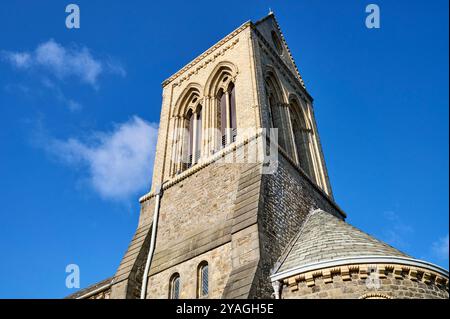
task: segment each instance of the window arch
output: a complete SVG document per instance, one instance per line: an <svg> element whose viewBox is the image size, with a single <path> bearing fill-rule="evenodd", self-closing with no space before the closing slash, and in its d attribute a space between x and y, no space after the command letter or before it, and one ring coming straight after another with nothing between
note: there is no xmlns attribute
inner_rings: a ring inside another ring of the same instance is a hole
<svg viewBox="0 0 450 319"><path fill-rule="evenodd" d="M236 84L237 68L230 62L223 61L218 64L207 81L205 88L205 95L212 97L212 113L213 127L215 130L214 139L213 137L215 151L236 140L237 134L236 98Z"/></svg>
<svg viewBox="0 0 450 319"><path fill-rule="evenodd" d="M359 299L392 299L392 297L386 294L380 293L368 293L359 297Z"/></svg>
<svg viewBox="0 0 450 319"><path fill-rule="evenodd" d="M188 89L182 96L177 103L175 114L176 119L174 119L176 128L174 137L175 141L173 145L173 162L172 171L174 175L181 172L195 164L200 160L202 149L203 140L202 127L202 119L203 115L202 100L200 97L200 90L195 86Z"/></svg>
<svg viewBox="0 0 450 319"><path fill-rule="evenodd" d="M199 264L197 272L197 297L199 298L203 298L208 296L209 292L209 267L208 262L204 261Z"/></svg>
<svg viewBox="0 0 450 319"><path fill-rule="evenodd" d="M179 273L176 273L171 276L169 288L169 299L178 299L180 298L180 294L181 286L180 277Z"/></svg>
<svg viewBox="0 0 450 319"><path fill-rule="evenodd" d="M218 90L216 97L217 109L216 122L216 126L220 134L220 146L223 147L230 143L235 142L237 134L236 111L236 99L235 86L233 82L229 81L228 77L224 77L223 82L228 82Z"/></svg>
<svg viewBox="0 0 450 319"><path fill-rule="evenodd" d="M293 136L294 140L294 144L298 162L300 166L311 179L315 180L315 177L312 152L311 141L312 130L311 130L307 120L305 117L300 105L296 99L291 99L289 109L292 126Z"/></svg>
<svg viewBox="0 0 450 319"><path fill-rule="evenodd" d="M270 70L267 74L265 82L266 86L265 88L266 90L267 104L269 108L270 119L270 123L272 127L278 129L278 143L284 150L289 151L290 147L290 141L287 123L287 116L285 108L286 103L284 103L283 92L281 87L277 79L275 74Z"/></svg>
<svg viewBox="0 0 450 319"><path fill-rule="evenodd" d="M272 31L271 33L272 41L276 49L276 50L279 55L282 55L283 51L283 45L282 45L280 40L278 36L275 31Z"/></svg>

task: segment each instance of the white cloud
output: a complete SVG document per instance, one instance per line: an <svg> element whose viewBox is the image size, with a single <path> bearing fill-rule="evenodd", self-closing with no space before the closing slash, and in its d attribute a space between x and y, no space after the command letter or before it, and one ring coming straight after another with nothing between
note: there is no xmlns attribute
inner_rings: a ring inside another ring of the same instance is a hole
<svg viewBox="0 0 450 319"><path fill-rule="evenodd" d="M31 63L31 57L29 53L12 52L6 51L2 51L2 54L3 58L14 66L18 68L26 68L30 67Z"/></svg>
<svg viewBox="0 0 450 319"><path fill-rule="evenodd" d="M110 61L112 59L101 60L93 57L90 50L85 47L76 47L78 46L65 47L51 39L43 43L39 44L33 52L21 52L1 51L3 59L19 69L23 69L40 68L60 79L68 77L76 77L82 82L86 83L95 87L97 86L99 76L104 73L110 73L122 76L127 75L124 69L119 63Z"/></svg>
<svg viewBox="0 0 450 319"><path fill-rule="evenodd" d="M66 97L66 96L57 84L45 77L42 81L42 85L53 92L54 95L59 102L67 106L69 110L73 112L81 110L83 107L81 104L73 99Z"/></svg>
<svg viewBox="0 0 450 319"><path fill-rule="evenodd" d="M103 198L117 200L126 199L149 188L152 172L153 160L156 146L157 134L158 129L156 124L149 123L134 115L129 121L116 126L112 132L96 132L91 135L87 142L83 142L75 138L71 138L67 140L53 140L46 148L55 156L67 164L73 166L86 168L87 177L91 185Z"/></svg>
<svg viewBox="0 0 450 319"><path fill-rule="evenodd" d="M385 219L384 227L381 239L393 246L400 249L404 249L409 248L410 244L409 244L411 236L414 234L414 228L403 220L396 212L392 211L384 211L383 215Z"/></svg>
<svg viewBox="0 0 450 319"><path fill-rule="evenodd" d="M435 256L439 258L439 259L448 260L449 256L449 235L447 234L446 236L439 239L432 244L432 251Z"/></svg>

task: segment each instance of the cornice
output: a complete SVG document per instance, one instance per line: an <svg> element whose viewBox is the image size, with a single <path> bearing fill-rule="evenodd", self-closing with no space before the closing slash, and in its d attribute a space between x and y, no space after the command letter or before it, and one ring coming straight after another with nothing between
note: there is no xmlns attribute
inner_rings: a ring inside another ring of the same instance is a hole
<svg viewBox="0 0 450 319"><path fill-rule="evenodd" d="M259 137L263 133L260 131L255 134L240 141L239 140L227 146L221 150L197 164L177 175L163 184L163 191L177 184L192 175L215 162L223 158L228 154L233 152L237 149L245 145ZM139 201L141 204L155 196L157 194L154 192L150 192L140 197Z"/></svg>
<svg viewBox="0 0 450 319"><path fill-rule="evenodd" d="M288 287L292 291L298 290L298 284L305 283L307 287L314 287L318 278L323 279L324 284L333 283L336 276L341 277L342 281L363 280L367 279L370 275L372 270L374 269L378 279L386 279L390 274L396 279L408 279L412 281L425 283L426 284L434 284L448 290L448 279L440 274L430 271L427 269L406 265L390 264L363 264L359 265L344 265L322 269L301 274L284 279L279 281L284 285Z"/></svg>
<svg viewBox="0 0 450 319"><path fill-rule="evenodd" d="M376 266L377 276L381 279L386 278L386 273L392 273L395 279L409 278L414 281L420 281L429 284L433 283L440 286L446 287L447 291L449 281L448 272L440 267L425 261L405 257L383 256L364 256L360 257L354 257L344 258L316 263L291 269L271 276L271 282L278 281L294 289L301 282L305 282L308 287L314 286L316 278L323 278L325 283L329 283L333 282L333 276L340 275L344 281L352 280L351 274L358 274L360 279L366 279L370 273L370 269Z"/></svg>

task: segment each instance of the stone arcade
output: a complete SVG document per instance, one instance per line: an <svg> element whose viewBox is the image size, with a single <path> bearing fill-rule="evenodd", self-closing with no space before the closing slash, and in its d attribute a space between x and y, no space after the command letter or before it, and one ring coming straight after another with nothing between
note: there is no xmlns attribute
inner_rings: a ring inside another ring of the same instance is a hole
<svg viewBox="0 0 450 319"><path fill-rule="evenodd" d="M334 201L314 114L313 99L308 92L273 13L256 22L246 22L163 82L163 99L151 191L140 198L141 210L137 229L117 271L112 277L73 294L70 298L187 298L448 298L448 272L440 267L411 257L357 229L345 222L346 215ZM278 159L276 171L265 174L262 161L247 160L248 152L240 152L235 163L219 161L224 157L249 147L252 136L241 134L241 129L254 129L256 137L263 128L278 128Z"/></svg>

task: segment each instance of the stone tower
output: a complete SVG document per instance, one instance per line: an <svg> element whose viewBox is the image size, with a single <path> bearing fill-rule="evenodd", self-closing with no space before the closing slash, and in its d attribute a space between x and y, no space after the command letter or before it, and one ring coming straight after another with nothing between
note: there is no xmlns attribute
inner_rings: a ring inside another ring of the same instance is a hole
<svg viewBox="0 0 450 319"><path fill-rule="evenodd" d="M345 223L345 214L334 201L314 115L313 99L307 91L274 15L271 13L260 21L245 23L163 82L163 99L151 191L140 199L141 209L138 227L117 271L113 277L70 296L76 298L281 298L448 297L448 272L436 266L412 258ZM375 285L381 280L380 288Z"/></svg>

